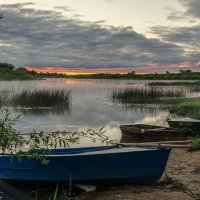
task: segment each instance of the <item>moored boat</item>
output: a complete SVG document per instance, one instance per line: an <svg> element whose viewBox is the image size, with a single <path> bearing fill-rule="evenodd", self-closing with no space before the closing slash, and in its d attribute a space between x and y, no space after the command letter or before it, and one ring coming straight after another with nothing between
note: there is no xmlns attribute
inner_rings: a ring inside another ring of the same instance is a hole
<svg viewBox="0 0 200 200"><path fill-rule="evenodd" d="M183 130L175 128L165 127L152 125L140 124L133 124L131 125L121 125L120 127L122 134L121 141L119 142L132 143L140 143L149 142L168 141L179 141L186 140L188 136L190 133L191 132L185 129Z"/></svg>
<svg viewBox="0 0 200 200"><path fill-rule="evenodd" d="M187 118L177 118L173 119L168 119L167 121L170 127L179 128L187 128L191 130L193 133L194 131L194 134L200 135L200 120L193 119Z"/></svg>
<svg viewBox="0 0 200 200"><path fill-rule="evenodd" d="M38 160L31 159L24 157L20 160L17 159L16 155L5 154L0 156L0 179L24 181L60 181L76 183L82 183L98 185L103 184L132 184L151 185L156 183L162 175L165 169L170 151L170 149L144 148L127 147L117 146L107 146L105 147L75 148L70 148L58 150L54 150L50 153L45 155L49 161L49 165L44 165Z"/></svg>

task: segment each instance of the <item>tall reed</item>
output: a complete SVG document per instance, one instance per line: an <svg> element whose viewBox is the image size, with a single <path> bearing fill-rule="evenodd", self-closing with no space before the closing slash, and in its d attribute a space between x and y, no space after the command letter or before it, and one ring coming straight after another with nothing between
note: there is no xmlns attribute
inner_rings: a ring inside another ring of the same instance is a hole
<svg viewBox="0 0 200 200"><path fill-rule="evenodd" d="M184 88L175 89L171 87L172 88L165 88L157 87L159 88L145 87L131 87L133 88L129 88L118 90L113 91L112 96L112 100L115 101L119 101L123 103L153 103L157 102L161 99L168 98L172 98L183 97L187 94L187 90L183 89Z"/></svg>
<svg viewBox="0 0 200 200"><path fill-rule="evenodd" d="M67 106L71 101L71 91L57 90L31 90L33 91L25 90L20 91L22 92L7 93L9 92L1 91L0 94L0 106L12 106L31 107L44 107L63 106Z"/></svg>
<svg viewBox="0 0 200 200"><path fill-rule="evenodd" d="M32 90L34 91L23 90L22 92L18 93L13 93L10 99L10 104L13 106L32 107L44 107L63 106L68 106L71 100L71 91L57 90Z"/></svg>
<svg viewBox="0 0 200 200"><path fill-rule="evenodd" d="M187 81L183 82L151 82L147 84L150 86L193 86L200 85L200 81L190 82Z"/></svg>
<svg viewBox="0 0 200 200"><path fill-rule="evenodd" d="M30 91L28 90L24 90L17 92L10 93L5 91L1 91L0 94L0 107L7 107L9 106L14 108L15 109L20 109L20 113L21 112L26 115L31 115L33 114L38 115L42 115L52 113L61 114L70 113L71 109L71 91L61 90L48 90L44 89L46 90L34 90Z"/></svg>

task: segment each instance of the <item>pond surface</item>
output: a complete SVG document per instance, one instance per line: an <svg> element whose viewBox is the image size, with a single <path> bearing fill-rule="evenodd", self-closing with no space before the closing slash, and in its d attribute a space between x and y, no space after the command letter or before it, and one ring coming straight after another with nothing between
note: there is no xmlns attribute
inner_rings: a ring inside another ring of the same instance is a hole
<svg viewBox="0 0 200 200"><path fill-rule="evenodd" d="M113 138L119 138L121 134L119 127L120 124L140 123L155 124L163 125L164 121L169 117L169 112L165 110L161 110L158 106L154 105L154 106L145 107L142 105L131 108L124 107L123 105L112 102L111 97L113 90L126 88L129 87L141 87L148 83L148 81L140 80L142 81L130 80L117 80L71 79L46 79L48 80L26 81L0 81L0 91L8 91L12 93L23 90L46 89L51 90L62 89L71 90L72 100L71 111L66 113L60 112L55 113L47 112L39 112L43 110L38 109L35 111L28 109L29 113L16 110L10 107L9 110L16 115L20 113L24 113L21 118L20 122L15 126L22 132L29 132L33 130L40 131L56 131L61 130L78 131L87 130L91 128L96 130L103 126L109 135Z"/></svg>

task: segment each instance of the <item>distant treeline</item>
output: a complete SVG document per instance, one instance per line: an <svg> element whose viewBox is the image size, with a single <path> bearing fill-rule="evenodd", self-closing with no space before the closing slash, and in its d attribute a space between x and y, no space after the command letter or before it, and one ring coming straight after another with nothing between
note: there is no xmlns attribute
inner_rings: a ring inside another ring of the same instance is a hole
<svg viewBox="0 0 200 200"><path fill-rule="evenodd" d="M134 72L135 71L125 74L121 74L115 73L117 74L103 73L98 74L82 75L69 75L53 73L41 73L38 75L44 78L78 78L83 79L81 78L88 79L127 79L140 80L144 79L149 80L200 80L200 72L193 72L190 70L180 70L179 73L171 73L167 71L166 73L160 74L156 73L152 74L138 74Z"/></svg>
<svg viewBox="0 0 200 200"><path fill-rule="evenodd" d="M193 72L190 70L180 70L179 73L173 73L166 71L165 73L161 74L157 73L151 74L138 74L134 71L131 72L126 74L121 74L117 73L113 74L108 73L104 73L85 75L68 75L60 73L48 73L50 72L43 73L39 73L33 70L29 72L26 68L22 67L16 69L14 65L6 63L0 63L0 80L22 80L33 79L54 78L68 78L89 79L119 79L140 80L190 80L200 80L200 72Z"/></svg>

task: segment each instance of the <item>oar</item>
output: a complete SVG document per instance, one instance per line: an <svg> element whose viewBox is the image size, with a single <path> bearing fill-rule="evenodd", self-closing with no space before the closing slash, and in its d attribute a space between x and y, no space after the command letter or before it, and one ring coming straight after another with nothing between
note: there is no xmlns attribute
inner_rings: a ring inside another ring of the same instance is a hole
<svg viewBox="0 0 200 200"><path fill-rule="evenodd" d="M166 141L154 142L138 143L120 143L120 145L125 146L143 147L154 147L171 148L188 148L192 147L192 142L191 140L188 140L184 141Z"/></svg>
<svg viewBox="0 0 200 200"><path fill-rule="evenodd" d="M192 140L184 140L182 141L164 141L150 142L136 143L119 143L122 145L129 145L132 144L130 145L144 144L185 144L192 143Z"/></svg>
<svg viewBox="0 0 200 200"><path fill-rule="evenodd" d="M130 146L139 147L151 147L166 148L190 148L193 146L190 144L184 144L180 145L172 144L158 144L160 143L154 144L141 144L139 143L135 144L129 143L131 144L125 143L127 144L122 144L120 145L130 147Z"/></svg>

